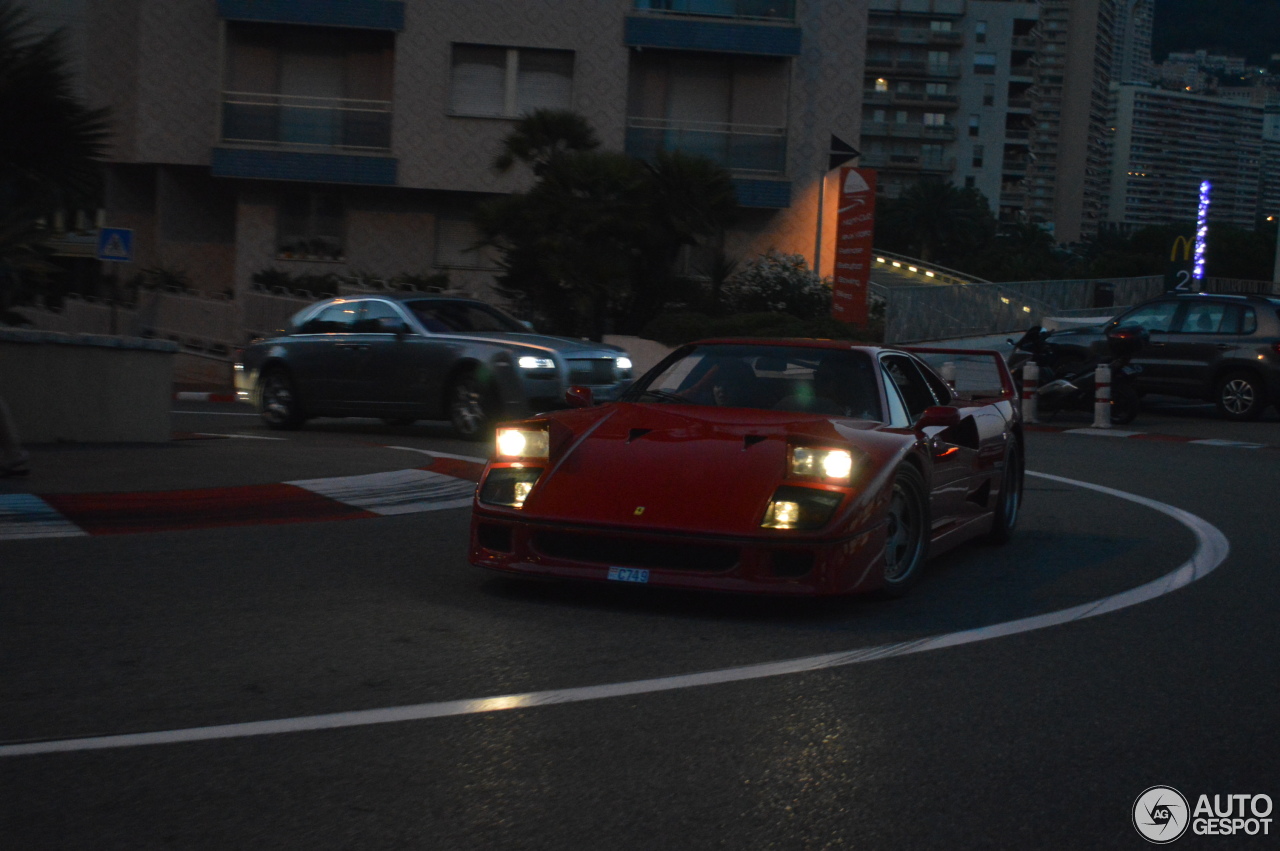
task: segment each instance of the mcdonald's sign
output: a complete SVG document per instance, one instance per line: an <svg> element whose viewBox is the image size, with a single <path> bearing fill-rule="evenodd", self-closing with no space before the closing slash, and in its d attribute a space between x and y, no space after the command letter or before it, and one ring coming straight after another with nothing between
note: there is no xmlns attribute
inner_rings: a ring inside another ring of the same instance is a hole
<svg viewBox="0 0 1280 851"><path fill-rule="evenodd" d="M1194 277L1194 239L1179 235L1174 241L1169 254L1169 262L1165 273L1164 288L1165 292L1198 292L1198 283Z"/></svg>

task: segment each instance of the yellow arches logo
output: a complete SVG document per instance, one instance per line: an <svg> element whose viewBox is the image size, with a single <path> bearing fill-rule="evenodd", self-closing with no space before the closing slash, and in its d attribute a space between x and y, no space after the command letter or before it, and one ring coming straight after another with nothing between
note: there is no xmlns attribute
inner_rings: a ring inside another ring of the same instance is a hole
<svg viewBox="0 0 1280 851"><path fill-rule="evenodd" d="M1178 236L1174 241L1170 256L1170 262L1177 262L1179 249L1181 246L1182 252L1182 261L1189 262L1192 258L1194 245L1194 241L1184 236Z"/></svg>

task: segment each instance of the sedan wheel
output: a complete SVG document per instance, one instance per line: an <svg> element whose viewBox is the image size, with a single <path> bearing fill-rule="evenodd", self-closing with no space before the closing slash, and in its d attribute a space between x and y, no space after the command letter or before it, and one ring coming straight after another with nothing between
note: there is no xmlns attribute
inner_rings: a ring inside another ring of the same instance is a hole
<svg viewBox="0 0 1280 851"><path fill-rule="evenodd" d="M1233 373L1225 376L1218 383L1216 398L1218 408L1225 417L1232 420L1253 420L1259 417L1266 405L1265 390L1261 382L1252 375L1245 373Z"/></svg>
<svg viewBox="0 0 1280 851"><path fill-rule="evenodd" d="M260 415L268 427L274 429L289 430L299 428L305 419L291 377L284 369L274 368L263 378L260 403Z"/></svg>
<svg viewBox="0 0 1280 851"><path fill-rule="evenodd" d="M904 466L898 472L892 487L892 493L886 519L886 537L884 557L883 594L894 597L903 595L918 578L926 555L930 525L924 482L921 475L914 467Z"/></svg>
<svg viewBox="0 0 1280 851"><path fill-rule="evenodd" d="M448 394L448 412L450 420L458 436L468 440L481 440L486 438L493 423L495 405L492 400L494 396L475 373L468 373L455 379L451 385Z"/></svg>

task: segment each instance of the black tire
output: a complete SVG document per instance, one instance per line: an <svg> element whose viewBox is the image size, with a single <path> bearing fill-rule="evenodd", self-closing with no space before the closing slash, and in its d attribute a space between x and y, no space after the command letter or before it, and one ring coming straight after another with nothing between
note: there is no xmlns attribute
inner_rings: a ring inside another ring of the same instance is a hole
<svg viewBox="0 0 1280 851"><path fill-rule="evenodd" d="M1259 418L1268 403L1265 386L1261 379L1248 372L1232 372L1222 376L1216 384L1214 400L1221 414L1227 419L1237 421L1255 420Z"/></svg>
<svg viewBox="0 0 1280 851"><path fill-rule="evenodd" d="M480 441L491 437L499 405L497 394L490 384L482 380L474 369L460 374L451 381L446 393L445 401L447 414L457 436L465 440Z"/></svg>
<svg viewBox="0 0 1280 851"><path fill-rule="evenodd" d="M927 489L921 473L912 465L904 464L898 471L891 486L892 492L886 516L886 540L883 558L883 581L881 595L894 598L903 596L918 580L927 556L931 526Z"/></svg>
<svg viewBox="0 0 1280 851"><path fill-rule="evenodd" d="M1131 423L1139 415L1141 408L1140 396L1133 387L1127 385L1119 386L1113 384L1111 389L1113 396L1110 415L1110 420L1113 425L1125 425Z"/></svg>
<svg viewBox="0 0 1280 851"><path fill-rule="evenodd" d="M272 367L260 378L259 413L264 422L269 428L277 430L293 430L299 428L307 418L296 390L296 386L289 372L282 367Z"/></svg>
<svg viewBox="0 0 1280 851"><path fill-rule="evenodd" d="M1011 539L1020 512L1024 491L1024 476L1025 466L1022 446L1018 438L1013 437L1009 446L1003 474L995 508L993 512L992 526L983 540L988 543L998 545L1006 543Z"/></svg>

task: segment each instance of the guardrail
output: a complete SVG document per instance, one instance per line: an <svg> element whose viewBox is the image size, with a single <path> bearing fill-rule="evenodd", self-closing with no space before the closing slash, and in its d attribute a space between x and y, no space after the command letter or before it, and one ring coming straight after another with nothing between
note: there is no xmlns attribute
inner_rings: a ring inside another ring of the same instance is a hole
<svg viewBox="0 0 1280 851"><path fill-rule="evenodd" d="M626 152L642 159L652 159L660 151L677 151L704 156L731 170L779 173L786 171L786 127L692 121L678 121L630 116L627 120Z"/></svg>

